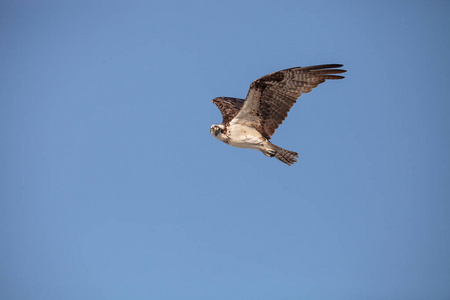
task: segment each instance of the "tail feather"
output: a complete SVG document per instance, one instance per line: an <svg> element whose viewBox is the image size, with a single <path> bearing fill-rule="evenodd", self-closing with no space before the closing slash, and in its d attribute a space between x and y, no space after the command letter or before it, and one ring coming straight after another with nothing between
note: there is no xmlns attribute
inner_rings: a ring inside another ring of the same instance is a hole
<svg viewBox="0 0 450 300"><path fill-rule="evenodd" d="M297 162L298 154L298 153L291 151L287 150L272 144L273 147L276 152L275 155L276 158L282 162L290 166L296 162Z"/></svg>

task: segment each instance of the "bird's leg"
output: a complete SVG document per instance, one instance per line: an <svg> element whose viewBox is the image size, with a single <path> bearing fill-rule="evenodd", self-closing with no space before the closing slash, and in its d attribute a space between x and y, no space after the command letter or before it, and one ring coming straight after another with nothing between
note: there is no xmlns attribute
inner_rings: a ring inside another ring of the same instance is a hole
<svg viewBox="0 0 450 300"><path fill-rule="evenodd" d="M276 153L276 150L270 149L266 150L264 153L263 151L264 155L265 155L269 157L274 157Z"/></svg>

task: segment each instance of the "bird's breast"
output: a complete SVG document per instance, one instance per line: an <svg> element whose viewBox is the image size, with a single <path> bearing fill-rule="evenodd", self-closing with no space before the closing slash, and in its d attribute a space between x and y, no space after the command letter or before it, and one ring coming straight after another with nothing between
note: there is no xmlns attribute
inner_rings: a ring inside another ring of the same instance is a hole
<svg viewBox="0 0 450 300"><path fill-rule="evenodd" d="M236 147L245 148L255 148L252 146L259 145L266 140L261 135L255 128L249 126L235 125L229 128L229 144Z"/></svg>

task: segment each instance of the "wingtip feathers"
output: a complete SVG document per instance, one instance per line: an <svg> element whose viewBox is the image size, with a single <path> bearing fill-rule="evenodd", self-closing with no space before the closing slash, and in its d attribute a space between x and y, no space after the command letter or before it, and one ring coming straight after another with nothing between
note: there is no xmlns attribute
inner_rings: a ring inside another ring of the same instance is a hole
<svg viewBox="0 0 450 300"><path fill-rule="evenodd" d="M347 72L347 70L340 69L336 69L344 66L341 64L325 64L323 65L319 65L315 66L307 67L304 69L308 69L311 73L320 74L322 79L342 79L346 77L339 75L330 75L333 74L339 74Z"/></svg>

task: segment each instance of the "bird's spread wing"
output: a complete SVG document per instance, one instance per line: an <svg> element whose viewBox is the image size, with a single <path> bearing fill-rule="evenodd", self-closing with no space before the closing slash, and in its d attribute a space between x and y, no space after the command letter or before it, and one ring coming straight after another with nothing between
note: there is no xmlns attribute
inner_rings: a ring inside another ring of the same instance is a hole
<svg viewBox="0 0 450 300"><path fill-rule="evenodd" d="M223 124L227 124L238 114L244 103L244 100L242 99L227 97L217 97L212 100L212 101L219 109L222 115L223 119Z"/></svg>
<svg viewBox="0 0 450 300"><path fill-rule="evenodd" d="M292 68L272 73L255 80L250 86L248 94L240 111L231 122L238 124L246 124L255 127L266 139L270 138L278 127L286 117L288 112L302 93L307 93L328 79L341 79L345 77L333 74L345 73L345 70L337 69L343 66L339 64L328 64L308 67L300 67Z"/></svg>

